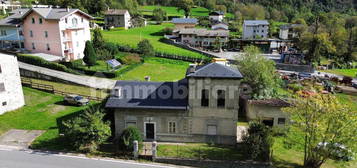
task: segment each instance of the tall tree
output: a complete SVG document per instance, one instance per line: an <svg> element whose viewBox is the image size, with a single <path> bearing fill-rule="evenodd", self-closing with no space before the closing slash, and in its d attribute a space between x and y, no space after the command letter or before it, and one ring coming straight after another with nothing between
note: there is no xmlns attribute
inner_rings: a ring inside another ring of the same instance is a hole
<svg viewBox="0 0 357 168"><path fill-rule="evenodd" d="M304 155L304 167L309 168L318 168L328 160L326 159L335 159L344 154L338 152L336 157L336 150L342 150L342 148L346 148L355 150L357 146L357 126L357 117L356 112L353 112L349 106L344 103L339 102L337 98L329 94L327 95L317 95L311 96L301 95L296 97L294 101L291 102L292 106L282 110L290 114L292 122L291 129L295 131L294 134L296 139L296 133L302 133L304 137L303 139Z"/></svg>
<svg viewBox="0 0 357 168"><path fill-rule="evenodd" d="M154 8L153 14L153 18L156 22L161 24L164 20L167 20L167 15L166 11L160 8L156 8L155 10Z"/></svg>
<svg viewBox="0 0 357 168"><path fill-rule="evenodd" d="M193 0L178 0L176 4L177 5L177 9L178 11L183 10L186 18L190 16L191 14L191 9L194 5L194 4Z"/></svg>
<svg viewBox="0 0 357 168"><path fill-rule="evenodd" d="M357 16L352 16L347 18L345 24L345 28L347 29L348 33L348 37L347 41L348 47L348 52L346 53L345 60L347 61L351 61L352 59L357 59L357 58L353 58L355 57L352 55L356 54L357 56L357 43L356 45L357 37Z"/></svg>
<svg viewBox="0 0 357 168"><path fill-rule="evenodd" d="M263 56L258 48L253 46L249 46L244 49L245 53L242 58L237 60L239 63L238 68L242 73L244 77L243 82L249 84L252 90L253 98L257 99L270 98L279 96L278 93L278 89L281 83L281 80L276 72L275 64L274 61L268 59Z"/></svg>
<svg viewBox="0 0 357 168"><path fill-rule="evenodd" d="M100 28L95 28L93 31L93 41L92 39L93 46L95 49L99 49L103 48L104 44L105 44L104 41L101 30Z"/></svg>
<svg viewBox="0 0 357 168"><path fill-rule="evenodd" d="M85 43L85 47L83 60L88 67L94 66L96 63L97 57L95 51L91 42L92 41L88 41Z"/></svg>

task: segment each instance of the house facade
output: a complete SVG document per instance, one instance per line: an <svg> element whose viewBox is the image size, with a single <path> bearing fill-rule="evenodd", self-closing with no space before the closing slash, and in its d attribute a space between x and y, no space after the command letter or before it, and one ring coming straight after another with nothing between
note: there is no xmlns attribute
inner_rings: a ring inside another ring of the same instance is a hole
<svg viewBox="0 0 357 168"><path fill-rule="evenodd" d="M286 24L288 25L284 25L280 26L279 37L281 39L286 40L294 38L296 38L298 35L296 31L294 29L303 25L299 24Z"/></svg>
<svg viewBox="0 0 357 168"><path fill-rule="evenodd" d="M288 114L283 112L282 108L290 106L290 104L283 100L279 99L268 99L266 100L248 100L246 108L246 116L248 120L259 120L268 126L285 126L289 121L289 116Z"/></svg>
<svg viewBox="0 0 357 168"><path fill-rule="evenodd" d="M105 27L108 29L114 27L112 28L118 27L122 27L126 29L129 29L131 26L131 18L130 14L128 10L110 9L103 14L105 15L104 17Z"/></svg>
<svg viewBox="0 0 357 168"><path fill-rule="evenodd" d="M193 28L198 24L198 20L195 18L174 18L173 17L172 22L175 26L175 29L180 29Z"/></svg>
<svg viewBox="0 0 357 168"><path fill-rule="evenodd" d="M23 49L24 47L24 41L22 23L21 17L30 9L16 9L9 13L11 15L1 20L0 21L0 48L3 49Z"/></svg>
<svg viewBox="0 0 357 168"><path fill-rule="evenodd" d="M21 82L19 68L16 56L3 54L0 53L0 115L5 113L9 111L15 110L21 107L25 104L23 92Z"/></svg>
<svg viewBox="0 0 357 168"><path fill-rule="evenodd" d="M269 26L269 22L265 20L244 20L243 27L243 39L264 39L268 38Z"/></svg>
<svg viewBox="0 0 357 168"><path fill-rule="evenodd" d="M222 144L236 144L236 125L238 118L239 86L242 75L238 70L216 63L211 63L206 65L200 66L191 65L186 74L186 78L176 82L146 82L118 81L113 91L113 95L107 100L106 107L111 109L114 113L115 123L115 135L119 136L125 128L132 126L137 127L141 132L145 140L167 141L174 142L210 142Z"/></svg>
<svg viewBox="0 0 357 168"><path fill-rule="evenodd" d="M224 16L224 12L220 11L212 11L214 12L210 12L209 15L209 20L214 23L221 22L223 22Z"/></svg>
<svg viewBox="0 0 357 168"><path fill-rule="evenodd" d="M61 57L63 61L68 61L80 59L84 57L85 42L91 39L89 21L93 18L89 15L77 9L49 8L32 8L22 17L23 23L24 47L33 53L42 53L49 54Z"/></svg>
<svg viewBox="0 0 357 168"><path fill-rule="evenodd" d="M178 35L178 40L180 43L194 47L210 48L217 44L217 40L221 43L220 46L222 47L226 46L229 40L229 31L227 30L217 30L197 29L181 29L176 31L175 33L177 37Z"/></svg>

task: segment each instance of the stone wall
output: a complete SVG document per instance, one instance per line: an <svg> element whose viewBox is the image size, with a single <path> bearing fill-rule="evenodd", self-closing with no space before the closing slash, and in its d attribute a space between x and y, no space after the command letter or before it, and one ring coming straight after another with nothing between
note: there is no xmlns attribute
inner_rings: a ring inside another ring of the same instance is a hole
<svg viewBox="0 0 357 168"><path fill-rule="evenodd" d="M303 72L312 73L316 70L310 65L298 65L290 64L276 63L276 68L279 70L294 71L299 72Z"/></svg>
<svg viewBox="0 0 357 168"><path fill-rule="evenodd" d="M25 104L23 92L21 82L19 68L18 64L17 59L16 57L12 55L0 54L0 85L4 85L5 89L5 91L0 91L0 115L6 112L11 111L17 109L21 107Z"/></svg>

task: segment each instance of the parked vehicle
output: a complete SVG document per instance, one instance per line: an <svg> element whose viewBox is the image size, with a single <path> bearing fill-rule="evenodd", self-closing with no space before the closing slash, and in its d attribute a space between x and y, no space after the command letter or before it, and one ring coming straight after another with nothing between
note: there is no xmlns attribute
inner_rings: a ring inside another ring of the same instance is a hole
<svg viewBox="0 0 357 168"><path fill-rule="evenodd" d="M313 76L309 73L302 73L302 72L298 74L299 78L310 78Z"/></svg>
<svg viewBox="0 0 357 168"><path fill-rule="evenodd" d="M78 95L67 95L64 97L64 101L69 104L74 105L82 106L87 105L89 104L89 100Z"/></svg>
<svg viewBox="0 0 357 168"><path fill-rule="evenodd" d="M352 88L353 86L356 90L357 88L357 83L352 83Z"/></svg>

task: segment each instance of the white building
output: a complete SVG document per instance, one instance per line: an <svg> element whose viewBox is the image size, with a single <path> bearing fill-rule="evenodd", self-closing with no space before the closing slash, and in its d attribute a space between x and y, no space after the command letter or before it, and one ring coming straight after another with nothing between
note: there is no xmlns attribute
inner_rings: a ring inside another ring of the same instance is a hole
<svg viewBox="0 0 357 168"><path fill-rule="evenodd" d="M269 22L265 20L244 20L243 29L243 39L264 39L268 38L269 24Z"/></svg>
<svg viewBox="0 0 357 168"><path fill-rule="evenodd" d="M10 111L15 110L21 107L25 104L24 97L22 89L20 74L17 59L15 56L3 54L0 53L0 115L5 113L6 112Z"/></svg>
<svg viewBox="0 0 357 168"><path fill-rule="evenodd" d="M298 36L297 32L294 30L295 28L303 26L304 25L298 24L288 24L286 25L282 25L280 28L279 37L280 39L284 39L285 40L294 38Z"/></svg>
<svg viewBox="0 0 357 168"><path fill-rule="evenodd" d="M224 12L220 11L212 11L214 12L210 12L209 15L209 20L212 22L222 22L224 18Z"/></svg>

